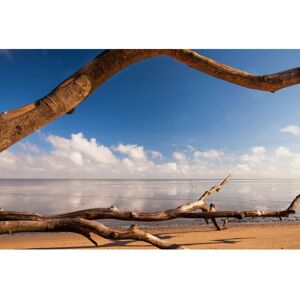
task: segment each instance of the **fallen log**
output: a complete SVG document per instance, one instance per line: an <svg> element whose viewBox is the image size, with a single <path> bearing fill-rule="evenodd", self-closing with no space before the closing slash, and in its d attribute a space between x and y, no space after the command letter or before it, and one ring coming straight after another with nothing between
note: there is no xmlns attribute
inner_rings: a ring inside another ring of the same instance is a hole
<svg viewBox="0 0 300 300"><path fill-rule="evenodd" d="M207 209L208 205L204 202L212 194L221 190L229 180L230 176L229 174L219 185L213 187L206 191L196 200L173 209L155 212L144 212L124 211L119 209L113 205L108 208L94 208L76 211L62 214L44 215L28 212L22 212L0 209L0 221L38 221L52 219L68 219L79 218L88 220L107 219L115 219L119 220L143 222L164 221L179 218L205 219L218 218L237 218L235 219L262 217L289 217L289 215L294 214L296 209L300 203L300 195L296 196L286 210L276 211L251 210L247 211L216 211L216 207L212 202L210 205L210 210ZM201 208L202 212L192 212Z"/></svg>
<svg viewBox="0 0 300 300"><path fill-rule="evenodd" d="M0 211L0 221L39 221L55 219L72 219L79 218L89 220L111 219L127 221L146 222L156 222L177 219L177 218L198 219L225 218L232 218L241 219L246 217L243 211L236 211L196 212L187 213L183 212L175 215L162 215L162 218L159 217L160 212L149 213L145 212L130 212L124 211L108 208L94 208L81 211L76 211L71 213L67 213L68 217L64 217L64 215L42 215L34 213L13 211L6 210ZM284 216L287 216L285 212L284 211Z"/></svg>
<svg viewBox="0 0 300 300"><path fill-rule="evenodd" d="M84 236L97 246L96 241L92 238L91 233L96 234L105 238L116 240L121 239L128 239L144 241L162 249L179 249L183 247L169 243L158 238L142 230L135 225L126 230L118 230L112 229L102 224L90 220L101 219L115 219L141 221L145 220L158 221L171 219L186 215L186 217L192 217L191 212L198 209L202 209L205 213L210 214L207 210L207 204L204 202L212 193L220 191L228 180L230 175L218 185L204 192L197 200L180 206L175 209L167 210L162 212L152 213L125 212L120 210L113 206L109 208L99 208L64 214L57 215L45 216L33 213L0 210L0 234L26 232L72 232L80 234Z"/></svg>
<svg viewBox="0 0 300 300"><path fill-rule="evenodd" d="M145 212L123 211L114 206L107 208L94 208L76 211L62 214L44 215L28 212L22 212L0 209L0 221L39 221L57 219L75 219L77 218L89 220L110 219L139 222L154 222L170 220L179 218L200 219L225 218L233 218L238 219L263 217L261 218L273 217L277 218L282 217L288 217L293 214L300 203L300 194L295 197L287 209L279 211L271 211L255 210L241 211L237 210L231 211L216 211L215 205L211 203L210 206L210 210L207 209L207 205L204 201L212 194L221 190L228 181L231 176L227 176L219 185L213 187L206 191L196 200L173 209L155 212ZM203 212L192 212L199 209L203 210Z"/></svg>
<svg viewBox="0 0 300 300"><path fill-rule="evenodd" d="M148 213L146 212L130 212L117 209L115 207L111 208L95 208L77 211L60 215L42 215L34 213L13 211L6 210L0 211L0 221L39 221L57 219L72 219L79 218L89 220L110 219L114 219L127 221L150 222L171 220L179 218L198 219L225 218L233 218L237 219L250 218L263 218L272 217L276 218L283 217L289 217L290 215L295 213L295 210L269 211L258 210L248 211L219 211L197 212L182 212L172 215L159 212Z"/></svg>
<svg viewBox="0 0 300 300"><path fill-rule="evenodd" d="M77 211L68 213L52 215L42 215L34 213L0 210L0 221L39 221L53 219L65 219L78 218L90 220L105 219L114 219L130 221L164 221L179 218L201 218L206 219L211 218L211 214L208 210L208 206L204 201L211 195L216 192L219 192L225 185L231 176L229 175L218 185L213 187L206 191L196 200L186 204L184 204L176 208L157 212L145 212L123 211L114 206L109 207L111 208L95 208ZM232 217L241 218L241 215L228 212L224 216L230 215ZM191 213L194 211L200 209L204 212L202 213Z"/></svg>
<svg viewBox="0 0 300 300"><path fill-rule="evenodd" d="M195 201L180 206L174 209L151 213L143 212L134 212L118 210L114 205L109 208L97 208L77 211L65 214L47 215L42 215L34 213L0 210L0 234L23 232L74 232L83 235L96 245L95 240L91 237L91 233L110 239L130 239L144 241L163 249L169 249L182 248L178 245L171 244L156 237L144 231L136 226L132 226L126 230L118 230L112 229L100 223L91 221L101 219L114 219L130 221L164 221L178 218L211 219L217 230L221 230L225 225L229 218L243 219L244 218L256 218L277 217L281 219L283 217L288 217L293 214L300 203L300 195L294 198L286 210L278 211L264 211L260 210L246 211L217 211L215 205L211 203L208 211L207 205L204 201L213 193L221 190L229 179L229 176L218 185L211 188L205 192ZM217 222L217 218L225 218L222 228ZM202 212L192 212L198 209L202 209Z"/></svg>

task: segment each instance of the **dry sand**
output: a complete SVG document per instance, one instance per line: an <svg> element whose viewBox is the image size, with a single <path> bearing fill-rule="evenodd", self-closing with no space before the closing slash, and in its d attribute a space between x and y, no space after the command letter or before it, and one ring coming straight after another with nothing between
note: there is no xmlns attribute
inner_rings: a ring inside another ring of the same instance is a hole
<svg viewBox="0 0 300 300"><path fill-rule="evenodd" d="M176 227L148 229L147 231L171 242L183 245L191 249L300 249L300 222L281 223L256 224L228 224L228 229L218 232L212 227L203 225L184 227ZM93 246L89 241L80 235L68 233L56 233L38 234L33 234L5 236L0 236L0 249L155 249L154 247L143 242L123 241L112 241L94 237L101 246L97 247Z"/></svg>

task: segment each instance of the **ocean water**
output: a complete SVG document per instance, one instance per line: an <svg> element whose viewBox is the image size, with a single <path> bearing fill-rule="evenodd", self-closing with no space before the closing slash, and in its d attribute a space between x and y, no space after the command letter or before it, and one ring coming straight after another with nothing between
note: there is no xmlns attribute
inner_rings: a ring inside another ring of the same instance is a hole
<svg viewBox="0 0 300 300"><path fill-rule="evenodd" d="M139 211L155 211L173 208L196 199L211 186L219 184L221 180L30 180L0 179L0 208L7 210L14 210L50 214L67 212L90 208L116 206L121 209ZM216 205L218 210L279 210L287 208L294 197L300 193L300 180L237 180L231 179L220 192L212 195L208 200L208 204L212 202ZM191 220L179 219L158 223L145 223L154 226L165 224L169 226L179 224L201 223L203 220ZM132 222L113 220L102 220L105 224L118 226L127 225ZM295 216L289 218L291 220L300 220L300 210L298 209ZM253 219L257 221L274 221L265 219Z"/></svg>

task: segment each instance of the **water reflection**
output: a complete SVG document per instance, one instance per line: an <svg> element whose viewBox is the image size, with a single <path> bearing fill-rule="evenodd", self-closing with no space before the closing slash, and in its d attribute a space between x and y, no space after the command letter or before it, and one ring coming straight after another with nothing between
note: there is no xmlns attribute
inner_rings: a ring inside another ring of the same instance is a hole
<svg viewBox="0 0 300 300"><path fill-rule="evenodd" d="M153 211L173 208L184 203L195 199L212 186L218 184L220 180L8 180L0 180L0 207L8 210L31 211L48 214L59 213L95 207L107 207L114 205L122 209L141 211ZM267 209L271 210L285 209L296 195L300 193L300 180L231 180L220 193L213 194L208 202L214 202L219 210L235 210ZM296 215L299 216L299 208Z"/></svg>

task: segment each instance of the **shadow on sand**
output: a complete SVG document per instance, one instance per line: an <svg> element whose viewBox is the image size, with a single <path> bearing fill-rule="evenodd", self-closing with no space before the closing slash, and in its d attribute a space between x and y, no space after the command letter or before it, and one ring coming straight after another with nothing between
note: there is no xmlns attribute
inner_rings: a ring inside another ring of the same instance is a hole
<svg viewBox="0 0 300 300"><path fill-rule="evenodd" d="M88 246L76 246L64 247L66 246L59 247L55 247L33 248L23 248L23 250L34 250L67 249L94 249L94 250L103 248L104 249L108 249L106 248L112 249L116 248L125 247L128 249L153 249L152 245L147 244L143 245L139 245L133 244L138 241L126 240L121 240L117 241L112 241L106 244L97 246L92 245ZM238 243L242 241L242 240L253 239L253 237L247 238L238 238L216 239L207 242L183 243L182 246L208 245L233 245ZM185 231L180 231L168 236L168 233L154 234L157 238L158 237L163 240L167 240L177 236L175 234L182 233L188 233ZM204 232L201 230L196 230L192 231L189 231L189 233L198 232Z"/></svg>

